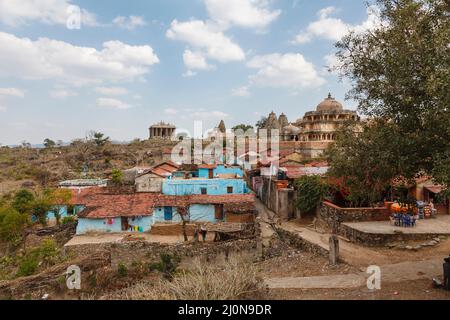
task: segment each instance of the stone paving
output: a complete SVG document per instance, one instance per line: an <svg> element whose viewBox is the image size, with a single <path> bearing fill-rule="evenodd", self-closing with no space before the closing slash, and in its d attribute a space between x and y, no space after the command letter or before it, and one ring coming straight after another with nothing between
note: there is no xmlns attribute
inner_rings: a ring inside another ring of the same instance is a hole
<svg viewBox="0 0 450 320"><path fill-rule="evenodd" d="M382 234L394 234L400 232L404 234L435 234L450 235L450 215L439 215L435 218L427 219L423 220L419 220L416 227L409 228L403 227L398 227L394 226L388 221L364 222L344 223L342 224L365 233Z"/></svg>

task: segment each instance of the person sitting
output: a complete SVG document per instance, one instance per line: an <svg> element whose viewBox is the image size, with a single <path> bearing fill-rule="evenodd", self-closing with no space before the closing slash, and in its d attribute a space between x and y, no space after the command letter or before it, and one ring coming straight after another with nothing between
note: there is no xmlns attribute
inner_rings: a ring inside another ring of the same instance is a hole
<svg viewBox="0 0 450 320"><path fill-rule="evenodd" d="M430 199L429 205L431 212L431 216L435 216L437 213L437 208L436 210L432 199Z"/></svg>

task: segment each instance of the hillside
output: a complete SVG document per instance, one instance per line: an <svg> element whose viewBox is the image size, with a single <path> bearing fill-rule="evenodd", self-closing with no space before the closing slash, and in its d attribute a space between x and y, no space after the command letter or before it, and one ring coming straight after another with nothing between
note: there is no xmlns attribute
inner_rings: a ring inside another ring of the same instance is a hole
<svg viewBox="0 0 450 320"><path fill-rule="evenodd" d="M66 146L40 149L28 147L0 147L0 196L22 187L32 188L39 187L55 187L58 181L69 179L107 177L114 168L122 170L136 166L150 166L162 160L164 150L173 146L175 142L162 140L148 141L134 141L128 144L116 144L108 142L103 145L96 145L93 141L77 140Z"/></svg>

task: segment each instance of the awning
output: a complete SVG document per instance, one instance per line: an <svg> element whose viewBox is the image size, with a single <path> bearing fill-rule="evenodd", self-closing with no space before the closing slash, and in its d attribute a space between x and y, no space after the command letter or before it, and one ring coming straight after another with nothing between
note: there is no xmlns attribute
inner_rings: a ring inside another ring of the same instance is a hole
<svg viewBox="0 0 450 320"><path fill-rule="evenodd" d="M442 192L442 186L434 185L430 186L424 186L424 188L431 192L435 194L438 194Z"/></svg>

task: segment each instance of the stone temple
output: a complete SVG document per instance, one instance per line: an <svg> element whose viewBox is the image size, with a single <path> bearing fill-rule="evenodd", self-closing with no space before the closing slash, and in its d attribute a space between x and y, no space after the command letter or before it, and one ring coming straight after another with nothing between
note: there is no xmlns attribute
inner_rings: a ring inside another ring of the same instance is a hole
<svg viewBox="0 0 450 320"><path fill-rule="evenodd" d="M356 111L345 110L342 104L334 99L330 93L327 98L318 105L315 111L308 112L301 118L290 124L287 117L283 112L278 118L274 112L270 113L267 119L265 127L270 134L271 130L278 129L280 133L280 142L292 142L295 146L296 151L302 154L307 158L314 158L320 156L336 138L336 133L345 121L353 120L354 121L361 121Z"/></svg>
<svg viewBox="0 0 450 320"><path fill-rule="evenodd" d="M150 135L150 139L170 139L174 134L176 130L176 126L161 121L161 122L158 123L153 125L149 128Z"/></svg>

